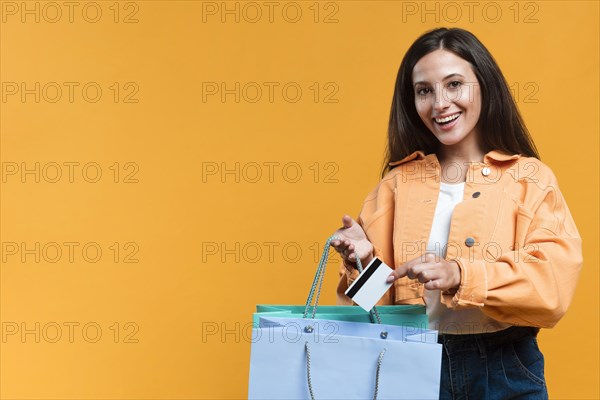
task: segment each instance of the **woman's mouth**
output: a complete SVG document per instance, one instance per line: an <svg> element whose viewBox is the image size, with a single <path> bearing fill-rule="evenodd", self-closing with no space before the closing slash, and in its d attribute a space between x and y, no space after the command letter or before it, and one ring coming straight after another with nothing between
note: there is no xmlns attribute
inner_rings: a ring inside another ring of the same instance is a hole
<svg viewBox="0 0 600 400"><path fill-rule="evenodd" d="M440 127L440 129L445 130L449 130L455 125L461 114L461 112L457 112L448 116L440 118L433 118L434 123Z"/></svg>

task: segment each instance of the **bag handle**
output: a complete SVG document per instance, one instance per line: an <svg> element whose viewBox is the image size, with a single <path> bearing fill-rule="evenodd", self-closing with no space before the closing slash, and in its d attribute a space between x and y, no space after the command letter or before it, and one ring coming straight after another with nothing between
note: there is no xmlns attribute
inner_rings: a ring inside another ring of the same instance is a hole
<svg viewBox="0 0 600 400"><path fill-rule="evenodd" d="M333 235L328 238L324 246L320 261L308 295L303 316L303 318L307 318L313 299L315 300L310 319L314 319L318 305L322 284L324 280L326 267L330 249L331 243L334 240L340 240L342 239ZM381 324L381 320L378 312L375 306L374 306L369 313L371 322ZM358 257L356 262L359 273L363 272L362 263ZM304 330L309 333L312 332L312 326L308 325ZM382 332L381 337L386 339L387 335L387 332ZM316 298L315 295L315 289L316 291Z"/></svg>
<svg viewBox="0 0 600 400"><path fill-rule="evenodd" d="M315 400L312 384L311 376L310 353L310 348L307 340L305 343L306 366L307 370L307 382L311 400ZM377 363L375 385L373 399L375 400L377 399L379 384L381 367L386 350L386 347L380 352Z"/></svg>

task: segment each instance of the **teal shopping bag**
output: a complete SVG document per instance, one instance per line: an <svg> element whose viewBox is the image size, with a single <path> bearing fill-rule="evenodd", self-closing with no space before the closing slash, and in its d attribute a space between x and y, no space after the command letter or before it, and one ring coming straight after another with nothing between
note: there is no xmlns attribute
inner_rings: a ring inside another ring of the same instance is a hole
<svg viewBox="0 0 600 400"><path fill-rule="evenodd" d="M414 326L425 329L428 327L428 318L426 314L425 306L419 305L388 305L384 306L376 306L376 310L380 318L381 324ZM357 306L324 306L320 305L313 319L321 319L354 322L373 323L372 314ZM253 316L253 324L257 326L260 317L303 318L306 309L306 305L257 305L257 309Z"/></svg>

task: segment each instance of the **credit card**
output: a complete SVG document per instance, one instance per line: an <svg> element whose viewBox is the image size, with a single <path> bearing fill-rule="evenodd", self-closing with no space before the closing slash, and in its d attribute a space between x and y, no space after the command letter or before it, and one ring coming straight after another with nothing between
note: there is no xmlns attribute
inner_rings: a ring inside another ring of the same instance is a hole
<svg viewBox="0 0 600 400"><path fill-rule="evenodd" d="M387 283L385 279L394 271L377 257L374 257L364 270L353 283L349 287L344 293L366 311L370 311L373 307L381 298L393 283Z"/></svg>

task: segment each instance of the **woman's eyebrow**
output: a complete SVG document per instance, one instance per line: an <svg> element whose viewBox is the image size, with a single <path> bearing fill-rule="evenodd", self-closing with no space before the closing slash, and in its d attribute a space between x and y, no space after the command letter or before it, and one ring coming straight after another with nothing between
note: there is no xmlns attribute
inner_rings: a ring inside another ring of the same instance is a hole
<svg viewBox="0 0 600 400"><path fill-rule="evenodd" d="M450 78L457 76L463 77L464 79L464 76L458 73L453 73L448 75L442 79L444 81ZM415 82L413 86L415 86L419 84L426 84L429 82L423 81L417 81L419 82Z"/></svg>

